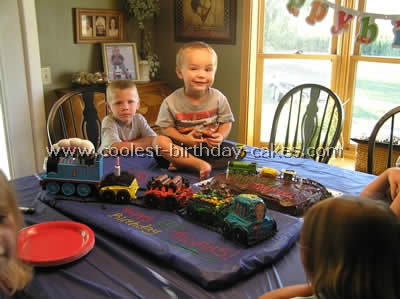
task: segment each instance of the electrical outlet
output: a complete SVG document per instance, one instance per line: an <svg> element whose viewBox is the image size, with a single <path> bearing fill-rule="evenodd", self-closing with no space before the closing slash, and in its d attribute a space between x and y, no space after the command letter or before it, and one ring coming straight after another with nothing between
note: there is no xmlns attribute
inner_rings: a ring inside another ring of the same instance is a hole
<svg viewBox="0 0 400 299"><path fill-rule="evenodd" d="M42 68L41 69L41 74L43 85L50 85L52 83L51 76L51 72L50 67L44 67Z"/></svg>

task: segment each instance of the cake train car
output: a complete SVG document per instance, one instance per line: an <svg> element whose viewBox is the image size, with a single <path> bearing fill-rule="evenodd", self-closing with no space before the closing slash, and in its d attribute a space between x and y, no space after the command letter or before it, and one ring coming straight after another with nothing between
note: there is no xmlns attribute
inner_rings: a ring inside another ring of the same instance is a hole
<svg viewBox="0 0 400 299"><path fill-rule="evenodd" d="M132 201L137 199L136 193L139 188L136 178L131 174L125 171L121 172L118 171L117 173L111 173L106 176L101 182L99 188L99 195L102 200L106 202L117 203L128 203Z"/></svg>
<svg viewBox="0 0 400 299"><path fill-rule="evenodd" d="M170 177L166 174L164 174L151 179L147 184L147 189L144 195L144 200L145 204L149 207L165 209L170 211L186 207L186 203L193 196L191 185L183 177L179 176Z"/></svg>
<svg viewBox="0 0 400 299"><path fill-rule="evenodd" d="M252 174L256 175L257 173L257 165L255 162L235 161L234 161L229 164L228 169L229 174L240 174L245 175Z"/></svg>
<svg viewBox="0 0 400 299"><path fill-rule="evenodd" d="M56 194L60 193L66 196L70 196L76 194L82 197L86 197L96 190L101 180L103 173L103 156L98 154L85 154L78 157L71 155L62 156L51 153L45 162L45 172L40 177L40 185L51 194Z"/></svg>
<svg viewBox="0 0 400 299"><path fill-rule="evenodd" d="M230 193L229 189L225 188L225 186L220 186L222 187L218 190L207 188L199 192L194 193L192 198L188 201L186 209L187 216L205 226L209 228L217 230L222 227L224 219L228 214L230 205L233 198Z"/></svg>
<svg viewBox="0 0 400 299"><path fill-rule="evenodd" d="M247 246L256 244L274 235L277 231L277 225L275 220L266 214L266 206L263 200L258 196L251 194L241 194L233 197L228 193L223 193L219 190L211 190L213 191L199 192L194 194L193 198L188 201L187 208L187 216L200 224L223 234L224 237L242 245Z"/></svg>

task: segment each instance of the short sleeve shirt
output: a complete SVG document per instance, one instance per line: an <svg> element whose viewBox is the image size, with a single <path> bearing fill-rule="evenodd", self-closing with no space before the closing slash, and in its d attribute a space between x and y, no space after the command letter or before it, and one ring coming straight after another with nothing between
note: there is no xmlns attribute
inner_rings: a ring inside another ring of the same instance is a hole
<svg viewBox="0 0 400 299"><path fill-rule="evenodd" d="M183 128L195 128L202 130L206 127L228 122L233 122L234 118L228 101L226 97L221 92L214 88L210 88L207 99L199 105L192 105L186 98L183 88L178 89L165 99L161 105L156 124L162 128L174 127L178 129Z"/></svg>
<svg viewBox="0 0 400 299"><path fill-rule="evenodd" d="M114 143L126 141L132 141L136 139L148 136L155 136L157 135L151 128L148 124L145 118L140 114L134 114L132 121L132 125L130 128L111 115L107 115L103 120L101 129L102 141L101 145L99 149L100 152L106 149L111 147Z"/></svg>

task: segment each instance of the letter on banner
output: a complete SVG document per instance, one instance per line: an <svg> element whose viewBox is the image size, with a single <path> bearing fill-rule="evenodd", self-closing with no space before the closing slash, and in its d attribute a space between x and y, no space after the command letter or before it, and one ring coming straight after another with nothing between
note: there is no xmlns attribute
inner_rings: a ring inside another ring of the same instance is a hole
<svg viewBox="0 0 400 299"><path fill-rule="evenodd" d="M312 8L310 12L310 15L306 18L306 22L311 25L314 25L318 20L318 22L322 21L325 17L327 13L328 9L328 5L322 3L321 1L317 0L312 3Z"/></svg>
<svg viewBox="0 0 400 299"><path fill-rule="evenodd" d="M394 40L392 46L394 48L400 48L400 19L396 19L398 20L392 20L393 29L394 35Z"/></svg>
<svg viewBox="0 0 400 299"><path fill-rule="evenodd" d="M290 13L294 15L294 16L298 16L300 8L304 5L305 0L289 0L289 3L287 4L287 8L289 12Z"/></svg>
<svg viewBox="0 0 400 299"><path fill-rule="evenodd" d="M360 18L360 29L359 34L357 37L357 41L365 44L369 44L375 41L378 35L378 27L373 18L369 16L365 16Z"/></svg>
<svg viewBox="0 0 400 299"><path fill-rule="evenodd" d="M334 34L339 34L343 32L346 32L349 28L349 24L351 20L352 20L354 16L351 14L350 13L348 14L344 11L342 10L338 10L340 11L337 11L335 16L336 18L336 25L332 26L331 29L331 33Z"/></svg>

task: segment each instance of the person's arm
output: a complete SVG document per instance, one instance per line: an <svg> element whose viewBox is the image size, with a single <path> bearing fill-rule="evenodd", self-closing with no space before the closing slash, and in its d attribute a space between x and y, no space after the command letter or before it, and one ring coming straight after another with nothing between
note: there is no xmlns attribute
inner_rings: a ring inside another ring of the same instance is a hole
<svg viewBox="0 0 400 299"><path fill-rule="evenodd" d="M385 195L386 191L390 189L391 198L394 200L399 193L400 183L400 168L390 168L387 169L375 179L364 188L360 195L362 197L370 197L381 196Z"/></svg>
<svg viewBox="0 0 400 299"><path fill-rule="evenodd" d="M393 167L386 170L364 188L359 197L365 197L380 198L384 196L389 189L391 197L392 201L390 206L393 211L396 215L400 217L400 168Z"/></svg>
<svg viewBox="0 0 400 299"><path fill-rule="evenodd" d="M302 284L300 285L295 285L282 288L269 292L259 297L259 299L287 299L295 297L303 297L312 296L313 294L312 288L310 284Z"/></svg>
<svg viewBox="0 0 400 299"><path fill-rule="evenodd" d="M153 139L154 141L155 136L148 136L140 138L130 141L126 141L116 142L112 144L111 148L116 149L120 152L122 151L125 152L126 150L130 152L134 152L136 149L139 150L144 151L148 148L152 147Z"/></svg>

